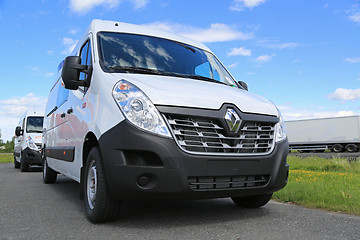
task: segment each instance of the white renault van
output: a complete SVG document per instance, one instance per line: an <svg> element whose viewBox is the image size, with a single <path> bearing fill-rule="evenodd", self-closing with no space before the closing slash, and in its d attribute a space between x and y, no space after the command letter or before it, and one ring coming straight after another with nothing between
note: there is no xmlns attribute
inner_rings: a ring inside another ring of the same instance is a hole
<svg viewBox="0 0 360 240"><path fill-rule="evenodd" d="M25 113L20 119L19 123L15 130L14 155L14 168L20 168L21 172L25 172L29 170L29 165L41 165L42 163L40 150L42 145L42 140L43 124L44 116L38 115L36 113L32 114Z"/></svg>
<svg viewBox="0 0 360 240"><path fill-rule="evenodd" d="M94 20L70 56L59 65L59 72L48 98L45 115L43 142L44 151L43 176L44 183L54 183L59 172L81 183L81 195L84 199L87 216L92 223L114 220L118 214L122 200L160 198L193 199L229 197L240 207L261 207L269 201L273 193L286 185L288 176L287 154L288 144L281 115L272 102L248 92L246 84L237 82L208 48L202 44L185 38L148 27L109 21Z"/></svg>

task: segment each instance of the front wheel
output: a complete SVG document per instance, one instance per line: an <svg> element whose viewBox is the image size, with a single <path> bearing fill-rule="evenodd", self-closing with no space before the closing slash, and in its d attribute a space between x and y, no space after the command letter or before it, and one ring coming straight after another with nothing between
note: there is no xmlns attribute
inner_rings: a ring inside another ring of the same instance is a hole
<svg viewBox="0 0 360 240"><path fill-rule="evenodd" d="M240 207L247 208L258 208L263 206L267 204L270 200L272 196L272 192L271 194L267 194L259 195L244 197L232 197L233 202Z"/></svg>
<svg viewBox="0 0 360 240"><path fill-rule="evenodd" d="M57 178L57 172L52 169L48 166L46 158L45 158L42 165L43 175L43 182L46 184L50 184L55 182Z"/></svg>
<svg viewBox="0 0 360 240"><path fill-rule="evenodd" d="M20 167L20 163L17 161L15 155L14 158L14 168L19 169Z"/></svg>
<svg viewBox="0 0 360 240"><path fill-rule="evenodd" d="M84 193L85 209L89 220L94 223L106 222L115 220L117 218L120 208L121 203L119 200L113 199L111 195L109 194L105 177L104 167L101 154L99 147L93 147L88 156L85 168L85 172L84 183Z"/></svg>
<svg viewBox="0 0 360 240"><path fill-rule="evenodd" d="M21 154L20 161L21 161L20 164L20 171L23 172L28 172L29 170L29 163L28 163L26 158L22 155L24 154Z"/></svg>

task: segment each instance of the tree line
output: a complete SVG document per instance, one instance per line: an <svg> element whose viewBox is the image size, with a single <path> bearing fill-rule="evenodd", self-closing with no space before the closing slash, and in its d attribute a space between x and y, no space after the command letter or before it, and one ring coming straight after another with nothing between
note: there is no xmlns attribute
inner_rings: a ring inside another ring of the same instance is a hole
<svg viewBox="0 0 360 240"><path fill-rule="evenodd" d="M14 143L15 137L13 137L11 141L6 141L5 143L2 139L2 135L1 130L0 128L0 153L12 153L14 149Z"/></svg>

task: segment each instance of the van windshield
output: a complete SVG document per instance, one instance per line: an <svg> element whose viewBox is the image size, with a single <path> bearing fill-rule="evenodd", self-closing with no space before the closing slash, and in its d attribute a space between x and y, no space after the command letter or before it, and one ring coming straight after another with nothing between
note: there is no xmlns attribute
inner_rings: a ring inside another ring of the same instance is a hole
<svg viewBox="0 0 360 240"><path fill-rule="evenodd" d="M27 118L26 131L28 133L42 133L43 131L43 117L29 117Z"/></svg>
<svg viewBox="0 0 360 240"><path fill-rule="evenodd" d="M151 74L172 76L189 78L220 83L233 86L237 85L232 77L214 55L209 52L203 50L183 43L156 37L132 34L108 32L99 32L98 37L100 61L103 71L110 72L128 72L144 74Z"/></svg>

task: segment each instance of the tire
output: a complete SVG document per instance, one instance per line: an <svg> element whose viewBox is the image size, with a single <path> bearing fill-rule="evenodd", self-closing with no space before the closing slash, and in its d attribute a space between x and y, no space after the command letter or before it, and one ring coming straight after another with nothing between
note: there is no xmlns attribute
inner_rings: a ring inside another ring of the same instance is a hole
<svg viewBox="0 0 360 240"><path fill-rule="evenodd" d="M55 183L55 182L57 178L57 172L52 169L48 166L46 158L45 158L42 165L43 178L43 182L46 184L50 184Z"/></svg>
<svg viewBox="0 0 360 240"><path fill-rule="evenodd" d="M21 154L20 160L21 158L20 167L20 171L23 172L28 172L29 170L29 165L26 159L26 158L23 157L23 154Z"/></svg>
<svg viewBox="0 0 360 240"><path fill-rule="evenodd" d="M14 158L14 168L19 169L20 167L20 163L17 161L15 155Z"/></svg>
<svg viewBox="0 0 360 240"><path fill-rule="evenodd" d="M272 192L271 194L267 194L259 195L244 197L233 197L231 198L236 205L240 207L247 208L258 208L263 206L267 204L270 200L272 196Z"/></svg>
<svg viewBox="0 0 360 240"><path fill-rule="evenodd" d="M348 152L357 152L358 150L358 146L354 144L348 144L345 146L345 150Z"/></svg>
<svg viewBox="0 0 360 240"><path fill-rule="evenodd" d="M108 190L105 176L104 167L101 154L99 147L93 147L90 152L88 156L85 168L84 175L85 173L83 187L84 185L84 203L87 216L90 222L95 223L107 222L112 221L116 219L120 211L121 201L115 199L109 194Z"/></svg>
<svg viewBox="0 0 360 240"><path fill-rule="evenodd" d="M343 146L340 144L336 144L334 145L333 146L332 151L336 153L343 152Z"/></svg>

